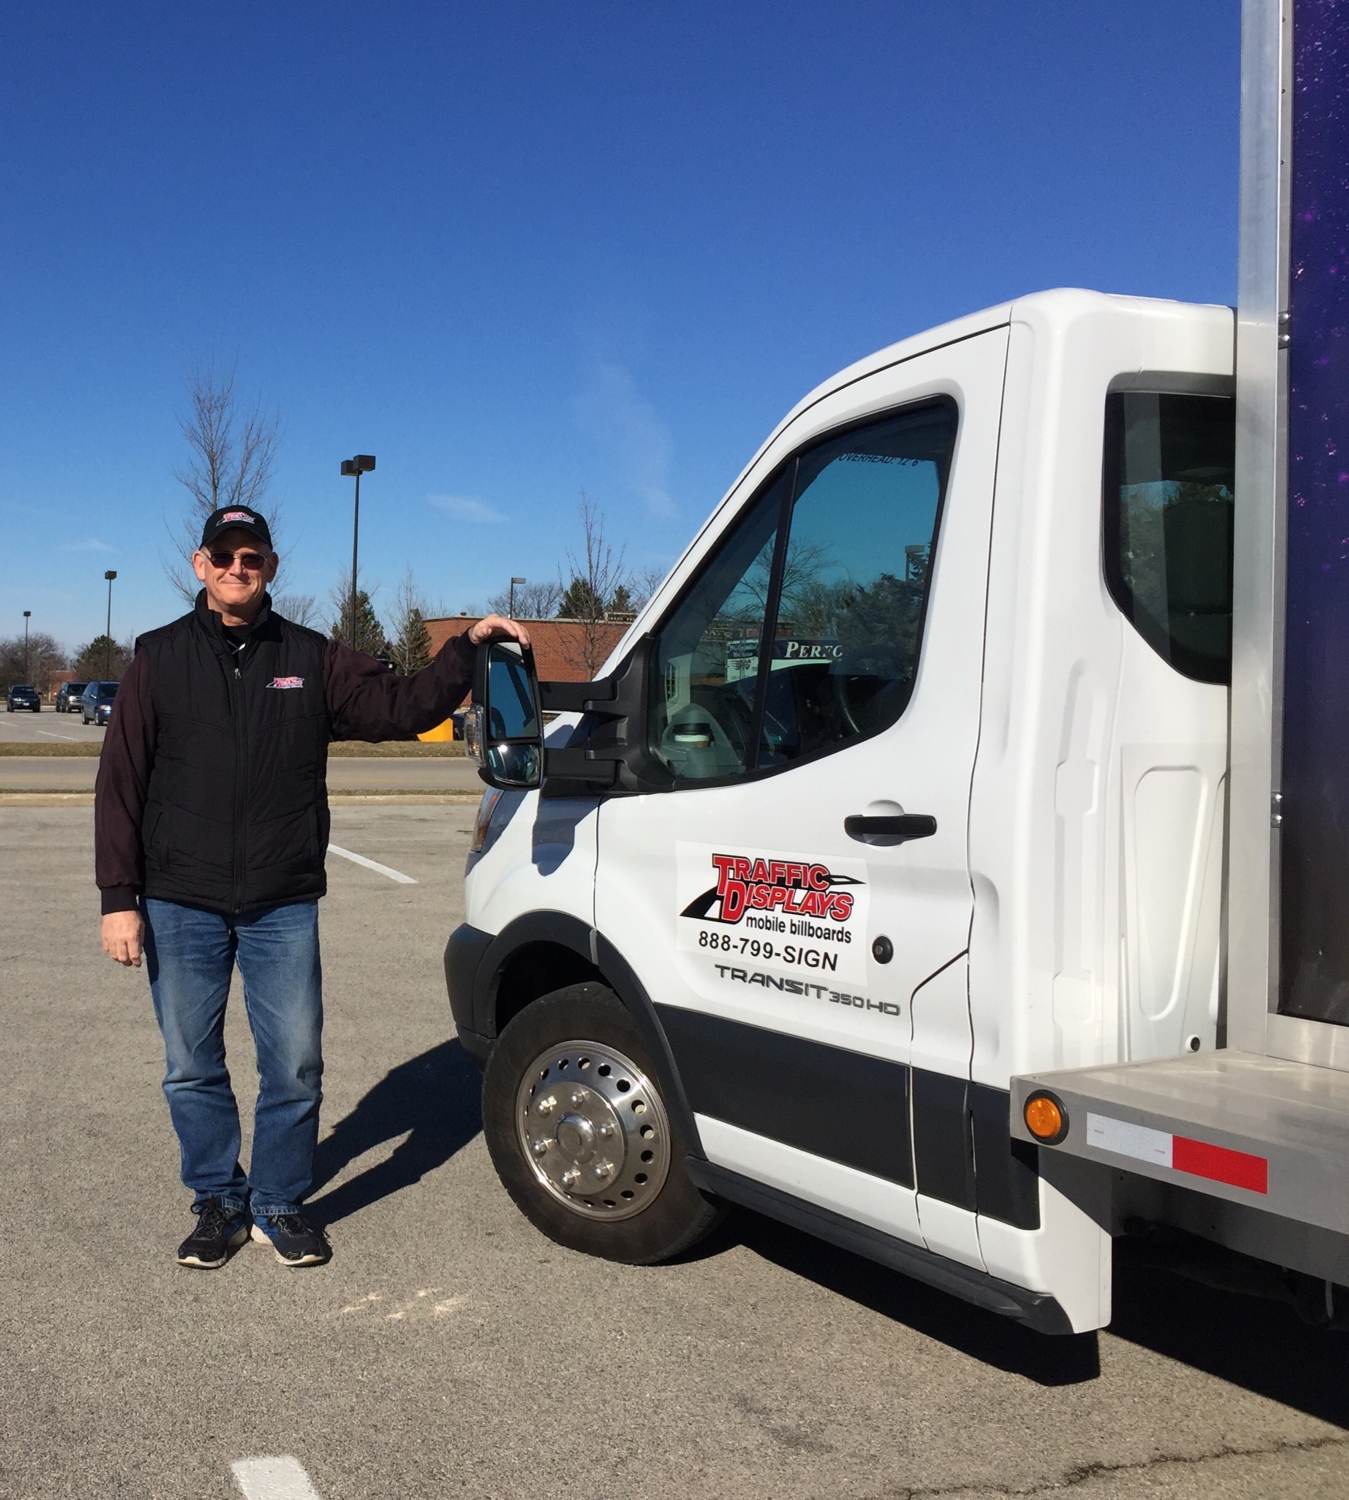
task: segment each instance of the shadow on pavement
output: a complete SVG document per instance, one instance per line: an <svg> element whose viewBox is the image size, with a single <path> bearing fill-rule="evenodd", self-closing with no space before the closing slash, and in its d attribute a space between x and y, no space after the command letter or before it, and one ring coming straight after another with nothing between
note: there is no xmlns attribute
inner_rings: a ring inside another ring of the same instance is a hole
<svg viewBox="0 0 1349 1500"><path fill-rule="evenodd" d="M748 1210L738 1207L699 1249L713 1255L738 1243L768 1260L882 1316L894 1320L996 1368L1015 1373L1049 1388L1096 1379L1100 1370L1096 1334L1048 1338L868 1260Z"/></svg>
<svg viewBox="0 0 1349 1500"><path fill-rule="evenodd" d="M448 1160L480 1133L481 1074L457 1040L448 1041L394 1068L360 1100L358 1104L317 1147L313 1192L317 1192L362 1154L390 1140L407 1135L390 1156L320 1198L309 1198L305 1211L321 1227L343 1219L416 1182Z"/></svg>
<svg viewBox="0 0 1349 1500"><path fill-rule="evenodd" d="M1115 1249L1113 1335L1335 1425L1349 1429L1349 1334L1304 1324L1290 1305L1217 1290L1144 1263L1133 1246L1117 1239Z"/></svg>
<svg viewBox="0 0 1349 1500"><path fill-rule="evenodd" d="M1349 1334L1303 1324L1289 1305L1212 1289L1140 1261L1127 1241L1116 1240L1111 1335L1335 1425L1349 1429ZM993 1367L1015 1373L1046 1387L1090 1381L1100 1374L1097 1334L1047 1338L768 1218L738 1207L691 1255L716 1255L737 1244L882 1316L893 1319Z"/></svg>
<svg viewBox="0 0 1349 1500"><path fill-rule="evenodd" d="M1128 1241L1116 1241L1112 1335L1349 1430L1349 1335L1303 1324L1290 1306L1212 1289L1143 1262ZM739 1245L805 1279L992 1366L1050 1388L1093 1380L1100 1372L1097 1336L1045 1337L762 1215L737 1207L711 1235L682 1259L701 1260ZM315 1221L325 1227L417 1182L468 1144L481 1131L479 1071L457 1041L448 1041L392 1069L317 1147L314 1187L317 1192L360 1155L402 1135L407 1137L389 1157L306 1206Z"/></svg>

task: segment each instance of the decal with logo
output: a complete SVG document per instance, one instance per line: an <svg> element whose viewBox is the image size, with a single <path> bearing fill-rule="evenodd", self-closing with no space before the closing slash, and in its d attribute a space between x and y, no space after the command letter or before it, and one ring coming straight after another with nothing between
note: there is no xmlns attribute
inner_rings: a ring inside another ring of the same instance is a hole
<svg viewBox="0 0 1349 1500"><path fill-rule="evenodd" d="M300 676L288 676L284 677L276 677L265 686L274 689L299 689L304 687L304 678Z"/></svg>
<svg viewBox="0 0 1349 1500"><path fill-rule="evenodd" d="M824 861L798 853L677 842L678 950L714 961L726 956L791 975L855 984L866 982L867 887L865 862L843 858Z"/></svg>
<svg viewBox="0 0 1349 1500"><path fill-rule="evenodd" d="M226 522L239 521L250 523L254 522L256 518L253 514L247 511L230 511L221 516L221 520L222 524Z"/></svg>

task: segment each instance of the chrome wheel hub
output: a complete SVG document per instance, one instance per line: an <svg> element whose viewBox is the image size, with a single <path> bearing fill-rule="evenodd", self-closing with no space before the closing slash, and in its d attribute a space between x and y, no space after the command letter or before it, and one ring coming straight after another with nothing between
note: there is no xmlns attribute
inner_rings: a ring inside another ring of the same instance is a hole
<svg viewBox="0 0 1349 1500"><path fill-rule="evenodd" d="M541 1186L553 1197L584 1217L617 1220L639 1213L657 1196L669 1172L671 1145L668 1118L658 1092L632 1060L608 1046L573 1039L542 1052L526 1072L517 1094L517 1129L521 1147Z"/></svg>

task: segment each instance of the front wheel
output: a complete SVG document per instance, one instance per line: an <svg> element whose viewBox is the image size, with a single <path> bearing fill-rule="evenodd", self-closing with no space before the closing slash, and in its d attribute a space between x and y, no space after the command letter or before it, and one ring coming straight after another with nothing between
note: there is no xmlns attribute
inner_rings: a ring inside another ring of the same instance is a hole
<svg viewBox="0 0 1349 1500"><path fill-rule="evenodd" d="M687 1149L671 1119L642 1040L630 1014L613 993L601 984L587 983L560 989L530 1004L506 1026L484 1071L483 1130L496 1171L518 1207L537 1228L561 1245L626 1264L650 1264L671 1258L700 1240L718 1220L722 1210L692 1183L684 1164Z"/></svg>

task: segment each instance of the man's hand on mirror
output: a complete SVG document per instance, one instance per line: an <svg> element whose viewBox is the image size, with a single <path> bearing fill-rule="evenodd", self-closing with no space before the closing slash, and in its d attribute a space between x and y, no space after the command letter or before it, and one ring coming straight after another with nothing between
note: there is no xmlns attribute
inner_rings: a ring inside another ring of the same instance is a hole
<svg viewBox="0 0 1349 1500"><path fill-rule="evenodd" d="M519 621L494 614L483 618L470 628L468 635L469 641L476 646L493 640L508 639L515 640L523 647L531 647L531 640L528 632Z"/></svg>

